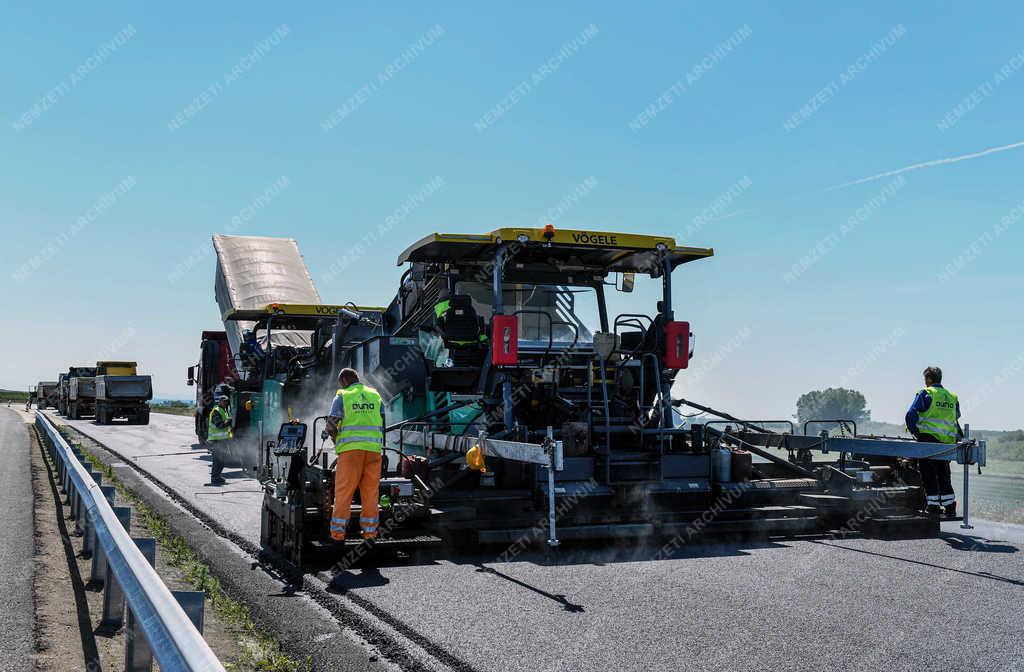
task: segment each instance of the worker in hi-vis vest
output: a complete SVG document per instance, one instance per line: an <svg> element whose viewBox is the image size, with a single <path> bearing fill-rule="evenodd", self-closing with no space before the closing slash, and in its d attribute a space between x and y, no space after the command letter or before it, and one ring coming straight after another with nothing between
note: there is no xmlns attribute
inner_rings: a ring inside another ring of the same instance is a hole
<svg viewBox="0 0 1024 672"><path fill-rule="evenodd" d="M344 368L338 378L340 388L336 393L327 425L327 432L334 439L337 458L335 473L335 494L332 517L330 523L330 537L337 541L344 541L349 519L353 495L358 487L361 503L360 526L363 539L377 538L379 522L378 496L382 462L382 448L384 436L384 417L381 396L377 391L360 383L358 375L353 369Z"/></svg>
<svg viewBox="0 0 1024 672"><path fill-rule="evenodd" d="M942 386L942 370L937 367L928 367L923 371L925 386L916 395L906 415L906 426L918 441L939 444L954 444L964 436L959 423L960 409L957 395ZM920 459L919 466L926 494L927 512L933 515L944 513L951 517L956 515L956 499L951 480L951 469L949 460ZM936 452L943 450L936 445Z"/></svg>
<svg viewBox="0 0 1024 672"><path fill-rule="evenodd" d="M212 459L211 474L211 484L220 486L226 482L221 476L224 466L224 452L226 448L226 442L233 439L232 420L229 412L230 400L227 395L220 395L217 399L217 403L211 411L208 418L207 441L211 444L210 451Z"/></svg>

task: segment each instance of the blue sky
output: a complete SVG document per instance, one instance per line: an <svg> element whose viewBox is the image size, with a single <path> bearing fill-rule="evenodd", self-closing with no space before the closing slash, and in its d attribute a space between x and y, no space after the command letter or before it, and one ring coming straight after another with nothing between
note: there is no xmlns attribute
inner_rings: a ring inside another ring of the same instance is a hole
<svg viewBox="0 0 1024 672"><path fill-rule="evenodd" d="M677 270L676 315L692 322L698 341L696 369L679 380L679 393L750 416L789 417L801 392L841 384L864 391L876 419L900 420L927 364L941 365L949 387L971 401L966 419L978 427L1019 428L1024 376L1024 321L1020 309L1024 147L831 189L885 171L1022 141L1021 7L1010 3L987 5L985 12L954 3L893 9L887 2L845 8L808 3L662 3L480 6L476 4L248 4L243 10L212 3L104 3L104 7L9 7L0 34L4 95L0 101L0 214L7 269L0 277L4 309L1 345L0 386L21 388L110 347L141 362L162 396L188 395L183 370L196 359L199 331L219 326L213 294L214 257L193 254L218 231L297 238L325 302L387 303L400 276L394 260L406 245L432 231L462 232L535 224L567 198L555 224L561 227L668 234L717 250L715 257ZM372 230L378 234L335 279L323 275ZM380 232L388 217L412 199L419 202L400 221ZM621 310L654 297L642 288ZM634 123L647 108L658 108L646 124ZM191 267L171 281L179 263Z"/></svg>

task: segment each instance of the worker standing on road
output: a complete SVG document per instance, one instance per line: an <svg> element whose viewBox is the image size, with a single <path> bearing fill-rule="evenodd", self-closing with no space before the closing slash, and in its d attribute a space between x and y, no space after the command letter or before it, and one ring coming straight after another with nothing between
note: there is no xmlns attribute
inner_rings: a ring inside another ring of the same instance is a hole
<svg viewBox="0 0 1024 672"><path fill-rule="evenodd" d="M377 391L360 383L358 375L353 369L345 368L338 374L340 388L336 394L327 424L327 432L334 439L337 458L335 473L335 496L330 527L331 538L337 541L344 541L354 493L358 487L361 501L360 527L363 539L376 539L379 521L378 495L382 461L382 446L384 435L384 417L381 396Z"/></svg>
<svg viewBox="0 0 1024 672"><path fill-rule="evenodd" d="M960 409L957 395L942 386L942 370L938 367L928 367L923 371L925 387L918 392L906 415L906 426L919 442L942 444L954 444L964 436L959 423ZM952 486L950 462L946 460L922 459L919 464L927 499L927 512L936 516L944 511L947 516L956 516L956 497Z"/></svg>
<svg viewBox="0 0 1024 672"><path fill-rule="evenodd" d="M211 484L220 486L226 482L221 476L224 466L224 452L227 447L227 442L233 439L232 422L229 412L230 400L227 395L220 395L217 400L217 404L211 411L209 416L207 440L212 444L210 450L212 458L211 475Z"/></svg>

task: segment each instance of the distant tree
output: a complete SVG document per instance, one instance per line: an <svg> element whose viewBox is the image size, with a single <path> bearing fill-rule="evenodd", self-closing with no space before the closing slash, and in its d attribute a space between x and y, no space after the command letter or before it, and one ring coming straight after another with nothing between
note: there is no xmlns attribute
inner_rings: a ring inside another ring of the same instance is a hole
<svg viewBox="0 0 1024 672"><path fill-rule="evenodd" d="M797 400L797 414L798 422L802 425L805 421L813 419L849 419L859 422L870 420L870 412L866 407L866 400L862 393L851 389L839 388L830 388L823 390L817 390L806 393Z"/></svg>

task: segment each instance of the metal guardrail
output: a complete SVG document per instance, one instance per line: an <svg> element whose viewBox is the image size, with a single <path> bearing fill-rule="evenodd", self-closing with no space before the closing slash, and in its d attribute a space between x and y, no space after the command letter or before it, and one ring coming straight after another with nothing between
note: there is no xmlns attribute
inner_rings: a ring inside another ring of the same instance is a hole
<svg viewBox="0 0 1024 672"><path fill-rule="evenodd" d="M101 626L119 628L124 622L124 606L128 606L125 665L127 672L150 670L155 656L162 672L224 672L224 668L202 636L203 592L173 591L167 588L155 570L155 542L151 539L132 539L129 533L130 509L126 507L112 507L113 487L101 485L102 475L85 467L78 451L67 443L47 416L37 410L35 423L47 438L49 453L54 462L77 529L83 533L83 555L93 557L91 582L104 584L103 617Z"/></svg>

